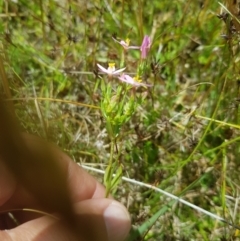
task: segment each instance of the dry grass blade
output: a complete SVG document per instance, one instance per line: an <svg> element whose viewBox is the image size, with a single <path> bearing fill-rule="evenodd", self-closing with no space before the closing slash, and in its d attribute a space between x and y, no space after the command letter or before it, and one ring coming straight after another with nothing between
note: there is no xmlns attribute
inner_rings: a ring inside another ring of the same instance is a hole
<svg viewBox="0 0 240 241"><path fill-rule="evenodd" d="M233 23L235 27L238 30L236 31L240 31L240 24L238 20L239 18L240 20L240 1L238 0L227 0L227 7L228 9L235 18L233 18Z"/></svg>

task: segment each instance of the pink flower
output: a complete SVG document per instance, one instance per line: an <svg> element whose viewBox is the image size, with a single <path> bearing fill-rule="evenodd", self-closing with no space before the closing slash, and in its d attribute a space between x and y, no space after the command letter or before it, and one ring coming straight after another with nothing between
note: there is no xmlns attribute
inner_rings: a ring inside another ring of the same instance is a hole
<svg viewBox="0 0 240 241"><path fill-rule="evenodd" d="M121 46L122 44L122 46L125 50L132 49L138 49L141 47L137 46L130 46L130 39L127 38L124 42L124 40L119 41L113 37L112 37L114 41L120 44Z"/></svg>
<svg viewBox="0 0 240 241"><path fill-rule="evenodd" d="M151 87L152 85L141 83L141 81L138 77L138 76L132 78L132 77L128 75L123 73L120 77L117 78L121 81L129 84L136 87L142 86L147 87Z"/></svg>
<svg viewBox="0 0 240 241"><path fill-rule="evenodd" d="M141 57L142 59L146 59L147 57L147 55L150 49L151 44L151 40L149 36L147 35L145 35L141 46L140 49L141 53Z"/></svg>
<svg viewBox="0 0 240 241"><path fill-rule="evenodd" d="M118 75L118 74L126 69L126 67L121 69L116 70L115 67L115 63L110 63L109 62L108 67L107 69L102 66L99 64L97 64L98 68L104 73L108 74L109 76Z"/></svg>

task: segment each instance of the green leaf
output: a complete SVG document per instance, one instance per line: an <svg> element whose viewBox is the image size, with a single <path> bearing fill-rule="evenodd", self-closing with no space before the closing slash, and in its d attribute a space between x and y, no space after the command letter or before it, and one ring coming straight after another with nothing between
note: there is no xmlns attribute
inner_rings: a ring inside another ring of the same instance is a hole
<svg viewBox="0 0 240 241"><path fill-rule="evenodd" d="M113 172L112 168L113 169L111 164L110 163L106 169L104 176L104 185L107 187L111 187L111 180L110 182Z"/></svg>
<svg viewBox="0 0 240 241"><path fill-rule="evenodd" d="M172 200L169 204L163 207L158 211L150 218L146 221L140 226L136 229L132 229L126 241L134 241L139 237L143 237L148 231L155 223L159 217L166 213L169 209L176 201L174 200Z"/></svg>
<svg viewBox="0 0 240 241"><path fill-rule="evenodd" d="M121 164L118 168L118 169L115 176L114 177L111 182L111 190L115 189L121 181L122 173L122 167Z"/></svg>

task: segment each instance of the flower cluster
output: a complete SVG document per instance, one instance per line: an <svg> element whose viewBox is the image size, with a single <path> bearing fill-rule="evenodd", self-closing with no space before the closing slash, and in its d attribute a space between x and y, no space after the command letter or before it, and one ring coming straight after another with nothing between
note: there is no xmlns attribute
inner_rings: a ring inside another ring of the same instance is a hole
<svg viewBox="0 0 240 241"><path fill-rule="evenodd" d="M146 59L151 46L151 41L149 36L145 36L142 42L141 46L130 45L130 41L128 38L125 40L118 40L114 38L112 39L122 46L124 50L122 57L122 62L124 62L125 53L130 49L140 50L141 54L141 60L137 70L137 74L134 78L124 72L126 67L118 69L115 68L115 63L109 63L107 68L106 68L99 64L96 64L101 72L108 75L110 79L114 77L118 79L120 82L125 83L131 85L134 89L130 91L122 85L117 85L119 86L113 88L111 82L101 81L101 103L100 107L102 114L105 119L107 132L111 141L110 150L109 163L104 176L104 183L106 187L106 198L109 193L117 187L121 179L122 173L122 165L118 163L118 158L119 154L114 155L115 146L118 138L121 134L121 130L123 125L129 121L136 111L138 106L144 101L144 94L138 94L135 88L140 87L150 87L151 85L141 82L141 78L138 76L141 75L145 69L146 65L146 61L143 60ZM116 175L112 178L114 172ZM98 143L96 144L102 145L102 143Z"/></svg>
<svg viewBox="0 0 240 241"><path fill-rule="evenodd" d="M123 73L120 76L120 73L124 71L126 68L127 67L116 70L115 65L115 63L109 63L108 68L105 68L99 64L97 64L97 65L101 72L102 72L110 76L111 77L113 76L118 77L119 80L126 83L131 85L135 87L143 86L145 87L149 87L152 85L142 83L138 76L134 77L132 77L128 75ZM141 53L141 59L146 59L151 46L151 41L150 37L146 35L143 40L141 46L130 46L130 41L128 38L124 41L125 40L118 41L117 39L113 38L113 40L121 45L125 50L132 49L140 49Z"/></svg>

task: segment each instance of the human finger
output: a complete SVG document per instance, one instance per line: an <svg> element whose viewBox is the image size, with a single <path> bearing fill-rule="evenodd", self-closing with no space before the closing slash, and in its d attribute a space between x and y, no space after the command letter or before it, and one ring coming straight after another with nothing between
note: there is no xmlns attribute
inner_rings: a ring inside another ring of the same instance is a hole
<svg viewBox="0 0 240 241"><path fill-rule="evenodd" d="M65 177L70 193L73 202L78 202L86 199L104 197L105 193L105 188L92 176L84 170L67 155L63 152L56 146L53 144L49 144L53 153L59 164L64 173ZM0 170L2 174L0 180L0 187L4 185L6 192L0 192L0 211L13 208L40 208L36 201L21 183L16 182L6 169L6 168L0 159L0 164L4 167ZM34 149L43 139L30 135L25 134L24 138L26 141L29 148ZM32 181L37 183L42 181L41 179ZM30 172L37 172L38 170L34 169Z"/></svg>
<svg viewBox="0 0 240 241"><path fill-rule="evenodd" d="M14 229L2 231L0 233L0 240L13 241L21 241L25 240L38 241L56 241L54 240L63 241L67 240L76 241L99 241L97 240L106 241L123 241L130 230L130 219L126 208L117 202L109 199L92 199L90 200L83 201L75 205L75 208L77 216L77 220L81 235L81 238L77 237L66 228L61 222L45 216L25 223Z"/></svg>

